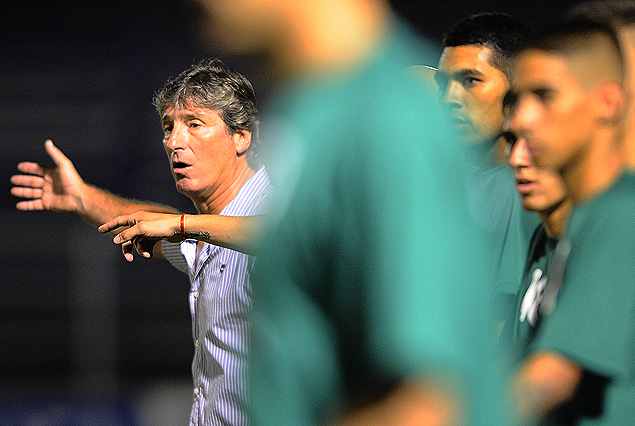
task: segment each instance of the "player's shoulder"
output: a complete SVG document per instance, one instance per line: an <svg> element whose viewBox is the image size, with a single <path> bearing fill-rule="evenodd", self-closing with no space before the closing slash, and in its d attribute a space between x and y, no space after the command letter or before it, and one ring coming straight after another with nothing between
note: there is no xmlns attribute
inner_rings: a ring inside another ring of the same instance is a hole
<svg viewBox="0 0 635 426"><path fill-rule="evenodd" d="M613 211L617 214L631 214L635 212L635 173L626 170L622 175L606 192L598 197L598 204L600 205L609 211Z"/></svg>
<svg viewBox="0 0 635 426"><path fill-rule="evenodd" d="M635 223L632 219L635 214L635 174L631 172L625 172L605 191L592 199L585 202L580 205L575 209L571 219L570 228L578 228L589 230L593 228L600 228L605 235L612 233L623 236L627 235L631 235L635 236Z"/></svg>

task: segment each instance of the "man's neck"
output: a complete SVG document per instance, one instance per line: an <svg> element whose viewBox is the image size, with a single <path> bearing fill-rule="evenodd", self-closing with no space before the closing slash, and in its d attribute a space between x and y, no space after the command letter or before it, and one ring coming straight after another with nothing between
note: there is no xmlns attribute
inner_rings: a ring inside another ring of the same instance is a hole
<svg viewBox="0 0 635 426"><path fill-rule="evenodd" d="M626 75L625 87L628 95L627 99L626 112L624 123L625 152L627 167L632 170L635 170L635 70L631 69ZM618 33L621 43L622 50L627 64L631 64L635 63L635 25L630 25L621 28Z"/></svg>
<svg viewBox="0 0 635 426"><path fill-rule="evenodd" d="M222 183L210 193L205 193L201 194L197 197L191 197L197 210L201 214L220 214L223 210L237 195L246 182L255 174L254 170L245 164L244 166L238 168L231 178L224 180L228 183Z"/></svg>
<svg viewBox="0 0 635 426"><path fill-rule="evenodd" d="M479 168L486 169L490 169L506 162L505 147L506 149L506 141L501 137L494 140L489 140L478 144L472 145L469 148L470 153Z"/></svg>
<svg viewBox="0 0 635 426"><path fill-rule="evenodd" d="M569 217L573 208L573 203L569 198L565 198L555 206L546 211L540 212L538 214L545 227L547 235L551 238L559 238L563 236L565 232Z"/></svg>
<svg viewBox="0 0 635 426"><path fill-rule="evenodd" d="M591 148L577 157L571 165L561 172L568 194L574 204L578 204L594 197L603 192L619 179L625 167L625 159L620 147L614 141L615 133L606 133L590 144Z"/></svg>

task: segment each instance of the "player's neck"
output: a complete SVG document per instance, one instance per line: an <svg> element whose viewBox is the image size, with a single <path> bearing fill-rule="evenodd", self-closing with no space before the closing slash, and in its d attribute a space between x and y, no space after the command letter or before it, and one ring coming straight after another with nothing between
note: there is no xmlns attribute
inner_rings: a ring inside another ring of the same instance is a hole
<svg viewBox="0 0 635 426"><path fill-rule="evenodd" d="M635 96L635 72L631 71L626 73L625 78L625 85L627 93L630 93L630 98L626 105L625 120L624 125L625 139L625 151L627 167L632 170L635 170L635 99L632 98ZM625 57L625 63L630 64L635 63L635 25L630 25L620 28L618 33L621 43L622 50Z"/></svg>
<svg viewBox="0 0 635 426"><path fill-rule="evenodd" d="M478 167L486 170L500 165L506 162L506 156L505 151L506 141L501 137L495 140L491 140L472 146L470 150Z"/></svg>
<svg viewBox="0 0 635 426"><path fill-rule="evenodd" d="M605 133L591 144L591 148L580 154L562 174L568 194L574 204L578 204L594 197L605 191L617 181L625 168L625 161L624 154L621 148L621 143L615 143L615 133Z"/></svg>
<svg viewBox="0 0 635 426"><path fill-rule="evenodd" d="M565 232L569 217L573 208L573 203L570 198L565 198L547 211L539 212L538 214L545 227L547 235L551 238L559 238L563 236Z"/></svg>

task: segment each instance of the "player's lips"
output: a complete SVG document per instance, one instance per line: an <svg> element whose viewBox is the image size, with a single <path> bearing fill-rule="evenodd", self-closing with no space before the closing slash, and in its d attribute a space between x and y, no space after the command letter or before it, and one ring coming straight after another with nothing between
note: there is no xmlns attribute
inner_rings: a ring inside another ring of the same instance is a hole
<svg viewBox="0 0 635 426"><path fill-rule="evenodd" d="M529 193L534 189L535 185L536 185L534 181L529 179L523 178L516 178L516 184L517 190L521 195L525 195Z"/></svg>

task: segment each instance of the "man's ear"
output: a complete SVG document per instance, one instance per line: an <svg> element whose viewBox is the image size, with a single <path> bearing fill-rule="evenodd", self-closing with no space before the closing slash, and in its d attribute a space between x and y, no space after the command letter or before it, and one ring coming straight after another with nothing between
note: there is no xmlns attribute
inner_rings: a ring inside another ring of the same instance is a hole
<svg viewBox="0 0 635 426"><path fill-rule="evenodd" d="M232 138L234 142L236 149L237 154L240 155L244 153L249 147L251 143L251 132L246 130L238 130L233 134Z"/></svg>
<svg viewBox="0 0 635 426"><path fill-rule="evenodd" d="M602 122L609 123L615 123L621 119L625 109L626 101L626 97L624 89L620 85L610 82L601 85L598 89L598 101L597 105L599 118Z"/></svg>

